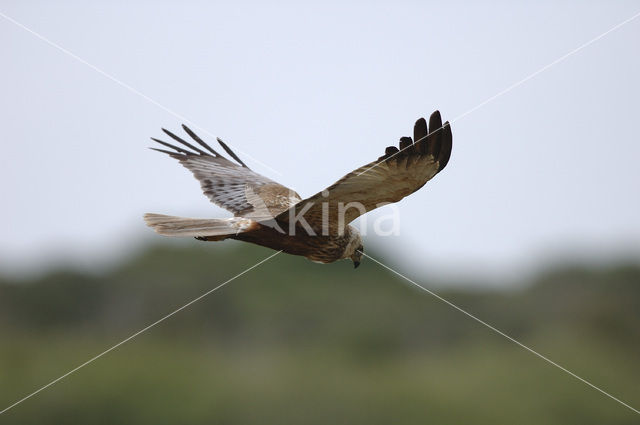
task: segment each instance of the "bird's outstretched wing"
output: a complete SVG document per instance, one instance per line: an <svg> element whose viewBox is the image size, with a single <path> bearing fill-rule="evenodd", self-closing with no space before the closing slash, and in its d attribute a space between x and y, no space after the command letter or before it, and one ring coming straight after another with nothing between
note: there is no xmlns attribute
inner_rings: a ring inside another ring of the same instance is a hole
<svg viewBox="0 0 640 425"><path fill-rule="evenodd" d="M221 140L217 139L222 147L238 164L229 160L214 150L190 129L183 124L184 131L201 147L193 145L166 129L162 129L165 134L180 144L177 146L154 138L150 139L174 151L155 148L151 149L165 153L178 160L184 166L191 171L200 183L204 194L215 204L230 211L236 216L250 218L258 221L271 219L301 200L300 196L294 191L271 180L253 171Z"/></svg>
<svg viewBox="0 0 640 425"><path fill-rule="evenodd" d="M341 231L348 223L363 214L385 204L397 202L419 189L445 167L449 160L452 148L452 135L449 123L442 124L440 113L436 111L430 116L428 130L426 120L422 117L415 123L413 140L409 137L401 137L398 150L395 146L387 147L384 155L377 160L361 167L348 174L324 190L298 203L276 217L277 222L287 225L294 221L304 225L300 218L304 218L315 233Z"/></svg>

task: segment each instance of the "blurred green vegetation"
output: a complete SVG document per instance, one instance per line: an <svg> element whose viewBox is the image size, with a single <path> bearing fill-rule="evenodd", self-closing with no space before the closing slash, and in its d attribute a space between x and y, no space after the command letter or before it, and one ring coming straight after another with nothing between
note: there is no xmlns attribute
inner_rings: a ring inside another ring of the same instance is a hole
<svg viewBox="0 0 640 425"><path fill-rule="evenodd" d="M347 423L352 424L496 423L629 424L640 422L636 414L429 295L409 285L369 260L354 272L349 262L321 266L283 253L18 406L0 416L2 424L177 424ZM99 276L61 270L25 283L0 280L0 410L271 254L269 250L238 244L195 244L155 246ZM439 294L637 408L640 403L640 268L634 264L605 268L566 267L542 272L531 284L516 290L436 290ZM432 288L434 283L418 279L423 285Z"/></svg>

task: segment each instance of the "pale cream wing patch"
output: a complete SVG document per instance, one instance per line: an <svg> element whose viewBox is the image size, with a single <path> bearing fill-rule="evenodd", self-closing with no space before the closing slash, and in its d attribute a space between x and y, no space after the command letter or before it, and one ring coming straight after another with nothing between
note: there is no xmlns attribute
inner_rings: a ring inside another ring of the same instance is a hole
<svg viewBox="0 0 640 425"><path fill-rule="evenodd" d="M245 187L245 198L252 207L252 211L243 216L272 227L278 227L274 219L278 214L288 209L302 200L297 193L286 188L280 185L265 185L258 187L247 185Z"/></svg>

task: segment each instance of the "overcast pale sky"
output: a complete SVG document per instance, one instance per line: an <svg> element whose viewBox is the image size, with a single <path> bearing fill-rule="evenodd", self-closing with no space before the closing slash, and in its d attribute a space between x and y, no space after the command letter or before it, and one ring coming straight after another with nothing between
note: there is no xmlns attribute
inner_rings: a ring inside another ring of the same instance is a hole
<svg viewBox="0 0 640 425"><path fill-rule="evenodd" d="M146 149L162 127L176 130L187 119L209 140L218 135L234 147L253 169L297 190L303 197L317 192L355 168L377 158L402 135L410 135L415 119L439 109L445 119L453 120L454 147L450 165L427 186L398 205L402 219L399 236L367 239L384 250L389 265L453 276L515 272L561 256L607 260L622 255L640 259L640 129L640 18L635 19L467 115L461 116L493 96L640 12L638 2L448 2L361 3L325 2L304 6L297 3L207 2L0 2L0 34L3 62L0 69L2 129L0 273L30 270L60 260L91 266L157 237L141 222L144 211L207 217L230 215L207 201L193 177L173 160ZM8 20L7 16L136 90L138 95Z"/></svg>

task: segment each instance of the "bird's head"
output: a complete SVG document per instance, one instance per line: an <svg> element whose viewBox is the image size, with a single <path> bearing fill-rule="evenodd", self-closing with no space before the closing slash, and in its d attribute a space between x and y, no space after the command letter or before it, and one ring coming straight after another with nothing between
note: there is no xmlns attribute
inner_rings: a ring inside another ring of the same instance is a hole
<svg viewBox="0 0 640 425"><path fill-rule="evenodd" d="M358 267L361 261L364 251L362 239L358 231L354 229L351 229L349 242L345 251L345 258L349 258L353 261L354 269Z"/></svg>
<svg viewBox="0 0 640 425"><path fill-rule="evenodd" d="M354 265L354 269L358 267L361 261L362 255L363 257L364 248L362 244L361 243L351 256L350 258L352 259Z"/></svg>

